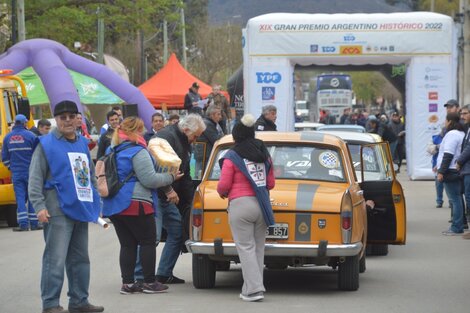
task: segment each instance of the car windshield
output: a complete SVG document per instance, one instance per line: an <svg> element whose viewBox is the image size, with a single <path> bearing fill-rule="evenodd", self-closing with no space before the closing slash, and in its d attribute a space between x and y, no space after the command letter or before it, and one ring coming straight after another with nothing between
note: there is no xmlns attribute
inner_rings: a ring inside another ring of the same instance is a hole
<svg viewBox="0 0 470 313"><path fill-rule="evenodd" d="M268 144L267 147L273 160L275 178L277 179L318 180L336 182L345 182L343 163L337 148L319 146L305 145L282 145ZM226 148L219 150L216 156L216 160L213 164L209 177L210 180L219 180L221 171L218 160L223 157L228 150L228 146Z"/></svg>

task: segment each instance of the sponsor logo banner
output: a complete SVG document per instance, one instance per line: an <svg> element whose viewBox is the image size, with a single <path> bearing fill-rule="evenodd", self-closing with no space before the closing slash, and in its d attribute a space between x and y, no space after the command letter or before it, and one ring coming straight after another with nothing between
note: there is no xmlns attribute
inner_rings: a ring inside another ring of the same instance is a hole
<svg viewBox="0 0 470 313"><path fill-rule="evenodd" d="M343 55L360 55L363 53L363 49L362 46L358 45L349 45L347 46L340 46L340 54Z"/></svg>
<svg viewBox="0 0 470 313"><path fill-rule="evenodd" d="M257 82L258 83L272 83L276 84L280 82L281 82L282 78L281 74L278 72L256 72Z"/></svg>
<svg viewBox="0 0 470 313"><path fill-rule="evenodd" d="M274 101L275 99L275 87L262 87L262 101Z"/></svg>

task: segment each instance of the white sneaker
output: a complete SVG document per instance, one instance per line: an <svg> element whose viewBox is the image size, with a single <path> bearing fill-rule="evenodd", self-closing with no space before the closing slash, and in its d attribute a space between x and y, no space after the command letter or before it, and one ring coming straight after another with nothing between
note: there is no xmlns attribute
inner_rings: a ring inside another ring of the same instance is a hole
<svg viewBox="0 0 470 313"><path fill-rule="evenodd" d="M245 301L250 302L260 301L264 299L264 293L262 292L258 292L248 295L239 294L241 295L239 295L241 299Z"/></svg>

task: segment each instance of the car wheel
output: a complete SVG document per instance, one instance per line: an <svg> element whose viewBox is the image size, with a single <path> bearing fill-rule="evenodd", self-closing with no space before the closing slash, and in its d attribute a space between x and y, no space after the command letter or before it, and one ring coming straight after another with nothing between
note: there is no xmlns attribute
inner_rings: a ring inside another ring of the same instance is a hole
<svg viewBox="0 0 470 313"><path fill-rule="evenodd" d="M339 262L338 277L338 287L340 290L351 291L356 291L359 287L359 257L357 254L356 256L346 257L343 262Z"/></svg>
<svg viewBox="0 0 470 313"><path fill-rule="evenodd" d="M8 227L16 227L18 226L17 219L17 210L16 205L8 205L6 208L7 212L6 213L6 218Z"/></svg>
<svg viewBox="0 0 470 313"><path fill-rule="evenodd" d="M216 264L214 261L210 260L207 255L193 254L192 259L192 268L193 284L195 288L200 289L204 289L213 288L215 284Z"/></svg>
<svg viewBox="0 0 470 313"><path fill-rule="evenodd" d="M364 252L362 257L359 262L359 273L364 273L366 270L366 253Z"/></svg>
<svg viewBox="0 0 470 313"><path fill-rule="evenodd" d="M219 261L217 262L216 263L216 270L219 271L229 271L230 269L230 261Z"/></svg>
<svg viewBox="0 0 470 313"><path fill-rule="evenodd" d="M384 256L388 254L388 244L369 244L368 246L367 244L366 251L367 255Z"/></svg>

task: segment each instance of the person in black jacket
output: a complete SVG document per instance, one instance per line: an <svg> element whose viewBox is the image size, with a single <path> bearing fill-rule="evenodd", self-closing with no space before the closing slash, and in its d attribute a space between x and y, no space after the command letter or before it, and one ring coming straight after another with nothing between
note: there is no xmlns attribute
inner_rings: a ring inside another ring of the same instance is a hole
<svg viewBox="0 0 470 313"><path fill-rule="evenodd" d="M379 120L373 115L370 115L368 121L369 128L368 132L377 134L381 136L383 140L388 142L390 147L390 151L392 156L396 153L395 152L397 144L397 137L390 127Z"/></svg>
<svg viewBox="0 0 470 313"><path fill-rule="evenodd" d="M165 119L163 115L164 114L158 113L160 112L155 112L152 116L151 120L152 122L152 129L143 135L148 145L150 139L159 131L164 128Z"/></svg>
<svg viewBox="0 0 470 313"><path fill-rule="evenodd" d="M166 230L167 234L166 242L161 255L156 277L159 282L166 284L184 283L185 281L173 275L173 269L175 265L185 241L189 236L188 231L189 225L183 225L182 218L187 217L189 223L189 214L194 194L194 189L192 179L190 175L190 158L192 150L191 145L197 138L201 136L206 127L201 116L197 114L189 114L180 120L178 124L169 125L161 130L154 136L167 140L170 145L181 160L180 171L184 176L172 184L173 190L178 196L177 206L168 200L172 195L165 194L163 190L158 190L158 206L157 225L158 227L157 236L161 236L161 226Z"/></svg>
<svg viewBox="0 0 470 313"><path fill-rule="evenodd" d="M204 121L206 128L202 135L197 139L197 142L205 143L205 145L201 144L197 144L194 151L196 162L196 174L198 177L202 177L202 174L207 164L206 164L215 142L219 139L224 135L223 131L219 123L222 119L222 113L220 108L216 105L210 105L206 111L206 118L205 116Z"/></svg>
<svg viewBox="0 0 470 313"><path fill-rule="evenodd" d="M119 125L121 120L119 114L115 111L109 111L107 114L107 121L108 127L107 131L100 136L98 146L97 159L98 159L106 154L106 149L110 146L112 137L114 133L114 131Z"/></svg>
<svg viewBox="0 0 470 313"><path fill-rule="evenodd" d="M184 103L184 107L187 111L188 109L188 114L194 113L198 114L202 116L203 112L202 108L198 106L198 102L202 99L199 93L198 92L200 85L196 82L194 82L190 88L188 93L185 96Z"/></svg>
<svg viewBox="0 0 470 313"><path fill-rule="evenodd" d="M277 127L275 123L277 118L277 108L273 105L266 105L262 107L262 113L255 123L255 131L277 131Z"/></svg>

